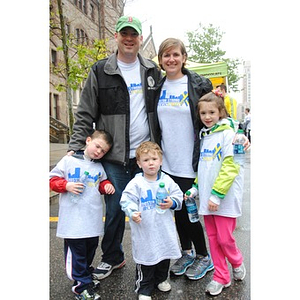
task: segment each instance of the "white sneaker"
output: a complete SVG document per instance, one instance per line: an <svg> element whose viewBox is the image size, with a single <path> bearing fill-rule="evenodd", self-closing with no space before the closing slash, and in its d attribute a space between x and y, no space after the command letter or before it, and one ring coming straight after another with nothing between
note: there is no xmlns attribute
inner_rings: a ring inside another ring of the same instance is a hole
<svg viewBox="0 0 300 300"><path fill-rule="evenodd" d="M157 286L160 291L165 292L169 291L171 290L171 286L169 282L166 280L163 282L162 282Z"/></svg>
<svg viewBox="0 0 300 300"><path fill-rule="evenodd" d="M226 288L230 286L231 284L231 282L228 283L224 285L214 280L213 280L207 285L206 290L206 292L210 293L212 295L217 295L221 293L224 287L225 288Z"/></svg>
<svg viewBox="0 0 300 300"><path fill-rule="evenodd" d="M244 265L244 263L242 263L240 267L236 268L233 268L233 278L236 280L243 280L245 278L246 274L246 269Z"/></svg>
<svg viewBox="0 0 300 300"><path fill-rule="evenodd" d="M138 299L141 300L151 300L152 299L151 296L147 296L145 295L139 294Z"/></svg>

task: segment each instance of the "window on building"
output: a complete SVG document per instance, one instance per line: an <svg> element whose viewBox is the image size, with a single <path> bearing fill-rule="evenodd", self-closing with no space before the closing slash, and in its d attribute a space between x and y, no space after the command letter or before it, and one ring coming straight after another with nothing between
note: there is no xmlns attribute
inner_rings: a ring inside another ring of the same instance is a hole
<svg viewBox="0 0 300 300"><path fill-rule="evenodd" d="M85 40L85 34L84 30L81 29L80 32L81 44L84 44Z"/></svg>
<svg viewBox="0 0 300 300"><path fill-rule="evenodd" d="M68 23L65 24L66 35L69 36L70 34L70 24Z"/></svg>
<svg viewBox="0 0 300 300"><path fill-rule="evenodd" d="M53 96L54 102L53 100L54 105L53 110L54 108L54 113L55 117L53 118L57 118L55 119L60 120L59 102L59 95L57 94L53 94Z"/></svg>
<svg viewBox="0 0 300 300"><path fill-rule="evenodd" d="M74 0L74 5L77 6L78 2L77 0Z"/></svg>
<svg viewBox="0 0 300 300"><path fill-rule="evenodd" d="M60 116L59 101L59 95L57 94L53 94L53 98L51 93L50 92L49 97L49 106L50 116L58 120L60 120Z"/></svg>
<svg viewBox="0 0 300 300"><path fill-rule="evenodd" d="M84 30L82 29L76 29L76 38L77 44L89 44L89 41L88 36Z"/></svg>
<svg viewBox="0 0 300 300"><path fill-rule="evenodd" d="M80 42L80 30L78 29L76 29L76 39L78 45Z"/></svg>
<svg viewBox="0 0 300 300"><path fill-rule="evenodd" d="M57 51L53 49L51 49L51 62L53 66L57 66Z"/></svg>
<svg viewBox="0 0 300 300"><path fill-rule="evenodd" d="M90 4L91 13L91 17L93 21L95 20L95 16L94 5L92 4Z"/></svg>
<svg viewBox="0 0 300 300"><path fill-rule="evenodd" d="M81 11L82 9L82 0L78 0L78 6Z"/></svg>
<svg viewBox="0 0 300 300"><path fill-rule="evenodd" d="M86 0L83 0L83 11L86 15L87 13L87 11Z"/></svg>

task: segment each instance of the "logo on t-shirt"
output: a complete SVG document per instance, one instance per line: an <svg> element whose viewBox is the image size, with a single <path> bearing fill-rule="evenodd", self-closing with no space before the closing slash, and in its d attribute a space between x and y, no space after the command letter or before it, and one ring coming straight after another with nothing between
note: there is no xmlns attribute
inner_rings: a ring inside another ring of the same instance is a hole
<svg viewBox="0 0 300 300"><path fill-rule="evenodd" d="M184 106L189 106L189 101L188 92L186 91L179 95L171 95L167 96L166 90L162 90L158 105L161 106L181 106L186 105Z"/></svg>
<svg viewBox="0 0 300 300"><path fill-rule="evenodd" d="M200 161L213 161L217 156L218 161L222 160L221 159L222 153L222 149L220 145L220 143L218 143L213 149L209 149L205 148L200 152Z"/></svg>
<svg viewBox="0 0 300 300"><path fill-rule="evenodd" d="M152 191L150 189L148 190L147 191L147 197L143 198L142 196L141 199L141 203L142 211L149 210L153 209L154 207L155 209L156 201L157 200L153 199Z"/></svg>
<svg viewBox="0 0 300 300"><path fill-rule="evenodd" d="M128 91L130 95L137 94L142 94L142 84L140 83L131 83L130 86L126 87L128 88Z"/></svg>
<svg viewBox="0 0 300 300"><path fill-rule="evenodd" d="M80 178L80 177L84 172L86 170L81 170L81 168L80 167L76 167L74 172L72 175L69 171L68 176L68 181L73 182L78 182ZM90 173L88 176L87 182L87 186L96 186L99 182L102 175L102 173L100 172L93 176Z"/></svg>

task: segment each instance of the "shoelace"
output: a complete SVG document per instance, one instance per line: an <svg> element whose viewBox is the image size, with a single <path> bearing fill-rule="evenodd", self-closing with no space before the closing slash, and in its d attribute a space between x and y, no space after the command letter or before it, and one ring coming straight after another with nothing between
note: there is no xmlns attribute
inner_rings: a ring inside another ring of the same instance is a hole
<svg viewBox="0 0 300 300"><path fill-rule="evenodd" d="M191 256L187 254L183 254L183 255L175 264L175 265L179 265L184 264L182 263L186 261L185 260L189 257Z"/></svg>
<svg viewBox="0 0 300 300"><path fill-rule="evenodd" d="M194 270L201 266L202 264L203 266L203 258L205 257L196 257L193 264L190 268Z"/></svg>
<svg viewBox="0 0 300 300"><path fill-rule="evenodd" d="M104 262L100 262L97 268L100 269L108 269L108 271L111 267L112 266Z"/></svg>

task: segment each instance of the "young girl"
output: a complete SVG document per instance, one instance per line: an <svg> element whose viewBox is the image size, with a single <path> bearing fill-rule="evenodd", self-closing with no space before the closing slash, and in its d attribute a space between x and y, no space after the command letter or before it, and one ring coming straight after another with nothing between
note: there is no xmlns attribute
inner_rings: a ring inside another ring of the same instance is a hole
<svg viewBox="0 0 300 300"><path fill-rule="evenodd" d="M143 172L136 175L128 184L122 194L120 204L122 209L130 219L130 224L132 235L132 248L133 258L136 263L136 281L135 285L139 300L151 300L151 294L155 287L164 292L171 290L171 286L167 281L170 263L170 259L177 259L181 256L172 212L170 210L180 210L182 206L183 194L178 185L166 174L160 171L162 160L162 152L159 146L155 143L149 141L143 143L137 148L136 153L137 164L142 168ZM164 183L169 195L160 206L166 212L162 214L157 213L155 207L156 192L160 182Z"/></svg>
<svg viewBox="0 0 300 300"><path fill-rule="evenodd" d="M215 269L213 279L206 287L206 291L212 295L217 295L221 293L223 288L231 286L230 272L226 261L226 257L233 268L233 276L235 280L243 280L246 274L242 255L236 244L233 234L236 226L236 218L241 216L243 187L243 167L234 162L232 141L235 135L234 131L230 126L230 120L227 119L227 114L223 99L217 93L211 92L199 99L198 108L200 119L204 126L200 133L200 156L198 168L198 190L194 187L190 189L191 193L195 196L199 192L200 205L199 210L199 214L204 215L204 220L209 242L211 254Z"/></svg>

